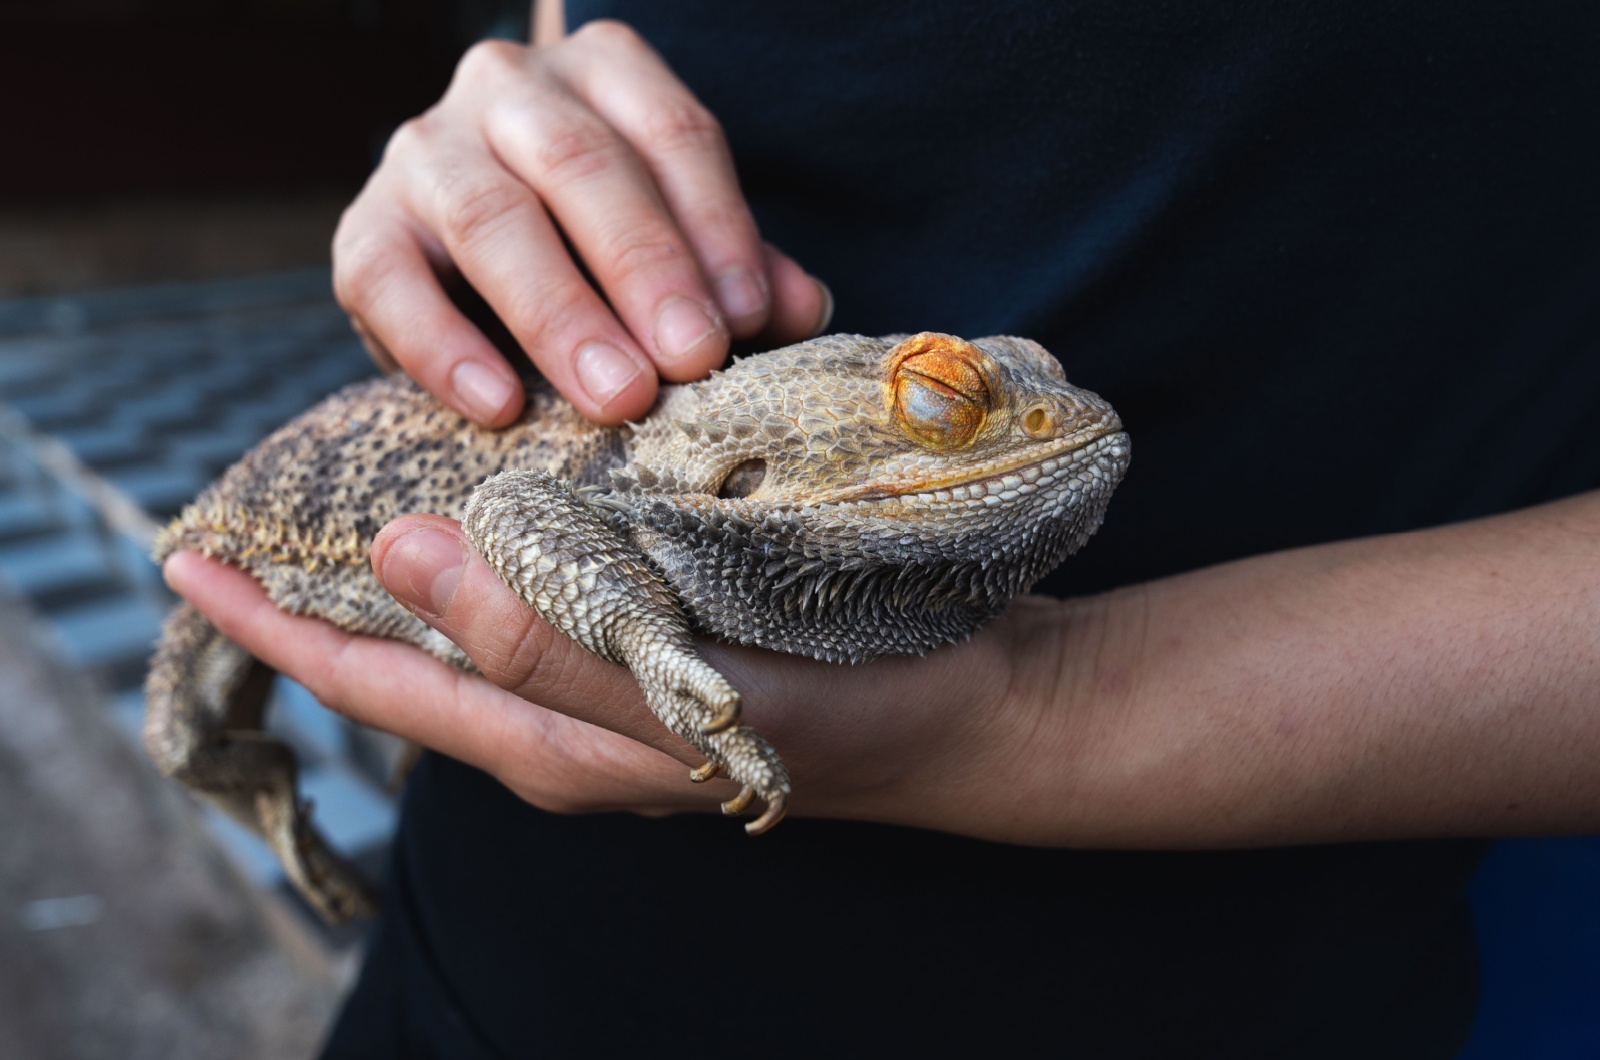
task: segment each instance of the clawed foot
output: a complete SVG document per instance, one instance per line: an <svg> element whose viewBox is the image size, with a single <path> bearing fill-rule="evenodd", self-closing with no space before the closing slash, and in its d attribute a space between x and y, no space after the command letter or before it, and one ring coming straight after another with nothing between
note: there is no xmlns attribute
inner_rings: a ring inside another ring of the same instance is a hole
<svg viewBox="0 0 1600 1060"><path fill-rule="evenodd" d="M636 542L620 534L611 519L618 509L607 510L594 495L580 496L571 485L545 472L512 470L492 477L476 489L465 510L462 525L473 545L518 596L556 628L602 658L625 665L637 679L654 716L704 754L709 762L691 772L691 780L704 781L720 772L752 792L729 801L735 813L757 794L766 802L766 811L746 828L754 834L767 830L783 816L790 784L779 755L761 737L741 723L741 697L724 676L696 653L690 624L676 596Z"/></svg>
<svg viewBox="0 0 1600 1060"><path fill-rule="evenodd" d="M658 690L642 680L652 712L707 756L704 763L690 770L690 780L698 784L722 775L742 785L739 794L721 804L723 813L730 815L742 814L758 796L765 804L765 811L746 827L751 834L760 834L775 825L784 815L789 788L789 779L778 754L757 732L738 721L740 697L723 676L684 647L658 652L652 661L660 666L662 659L678 653L670 689Z"/></svg>
<svg viewBox="0 0 1600 1060"><path fill-rule="evenodd" d="M766 799L766 809L758 818L745 826L748 834L757 835L764 833L780 821L786 813L787 803L787 791L777 791ZM756 787L752 784L745 784L736 796L721 803L721 810L724 815L736 816L745 812L756 796ZM718 775L721 771L721 765L713 759L690 771L690 780L695 783L701 783Z"/></svg>

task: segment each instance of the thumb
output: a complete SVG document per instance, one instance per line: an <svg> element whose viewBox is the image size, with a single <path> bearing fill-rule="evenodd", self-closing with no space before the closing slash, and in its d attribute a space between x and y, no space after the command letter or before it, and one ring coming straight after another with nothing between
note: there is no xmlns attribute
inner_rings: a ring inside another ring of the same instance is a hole
<svg viewBox="0 0 1600 1060"><path fill-rule="evenodd" d="M440 516L414 515L398 518L382 529L372 543L372 569L386 589L413 613L462 648L484 676L521 697L551 709L679 754L685 747L650 715L633 676L624 668L596 657L566 637L528 607L475 551L457 522Z"/></svg>

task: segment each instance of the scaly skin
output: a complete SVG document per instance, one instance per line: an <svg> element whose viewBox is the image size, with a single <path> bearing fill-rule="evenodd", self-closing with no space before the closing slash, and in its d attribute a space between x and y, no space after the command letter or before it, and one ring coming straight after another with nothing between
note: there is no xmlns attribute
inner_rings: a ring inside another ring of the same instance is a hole
<svg viewBox="0 0 1600 1060"><path fill-rule="evenodd" d="M261 443L163 531L156 557L191 548L238 565L259 579L278 606L360 633L405 640L460 668L472 668L462 652L387 596L371 572L366 555L375 531L398 514L430 511L459 518L476 548L532 608L587 649L631 668L656 716L708 757L691 779L725 773L745 786L728 813L761 798L766 811L746 828L761 832L781 818L790 789L781 759L739 716L739 694L694 652L694 633L840 662L928 650L968 635L1092 535L1128 462L1128 440L1109 404L1067 383L1057 362L1031 341L1002 337L969 341L926 333L910 337L831 336L743 360L699 383L664 388L653 412L635 428L611 429L589 424L548 388L534 390L522 420L502 432L484 431L439 405L404 378L380 379L346 388ZM148 682L147 747L162 769L215 800L265 835L298 888L331 920L369 909L371 891L318 837L295 796L293 754L261 731L258 664L217 634L200 614L184 607L169 621Z"/></svg>

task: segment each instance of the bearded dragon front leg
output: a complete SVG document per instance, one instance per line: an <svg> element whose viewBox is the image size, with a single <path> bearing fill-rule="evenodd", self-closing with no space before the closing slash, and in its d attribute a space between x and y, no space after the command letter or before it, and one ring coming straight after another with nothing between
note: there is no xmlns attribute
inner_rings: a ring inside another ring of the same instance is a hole
<svg viewBox="0 0 1600 1060"><path fill-rule="evenodd" d="M510 587L550 624L599 657L627 666L640 684L653 714L707 757L707 765L693 771L691 779L704 780L719 771L745 786L742 792L723 806L726 812L739 813L754 795L766 802L765 813L745 827L753 835L767 830L783 816L790 790L786 769L770 744L739 721L739 694L724 677L696 654L686 618L669 588L649 566L639 550L609 525L603 510L579 497L567 483L542 472L512 471L490 478L473 494L462 521L469 540Z"/></svg>

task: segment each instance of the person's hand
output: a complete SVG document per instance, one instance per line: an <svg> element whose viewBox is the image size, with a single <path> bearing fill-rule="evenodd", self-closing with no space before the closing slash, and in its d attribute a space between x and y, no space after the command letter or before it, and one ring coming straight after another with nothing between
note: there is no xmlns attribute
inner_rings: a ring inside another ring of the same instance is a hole
<svg viewBox="0 0 1600 1060"><path fill-rule="evenodd" d="M343 633L328 624L279 612L250 576L190 553L173 556L166 569L172 585L213 618L223 633L273 667L298 678L323 702L359 722L390 731L483 769L535 806L559 812L713 812L738 790L730 781L691 785L688 768L703 760L650 714L629 672L576 646L531 612L474 552L455 522L437 516L407 516L384 528L373 547L374 569L402 602L465 648L486 678L460 673L406 645ZM925 658L888 658L850 668L757 649L701 644L702 651L745 696L744 720L778 747L796 783L789 813L876 820L1026 840L1038 837L1034 822L1006 807L1019 793L1009 737L1025 731L1035 752L1065 761L1067 733L1060 721L1028 716L1018 690L1041 675L1014 669L1033 607L1055 609L1054 602L1029 599L965 644L949 646ZM1047 653L1034 652L1041 673L1057 672Z"/></svg>
<svg viewBox="0 0 1600 1060"><path fill-rule="evenodd" d="M918 657L841 667L754 649L702 644L702 652L745 696L745 717L783 756L795 783L790 813L909 824L1010 842L1109 847L1207 847L1425 836L1591 831L1599 827L1600 679L1600 569L1592 561L1600 523L1600 492L1466 524L1267 554L1076 601L1022 597L969 641ZM373 565L388 591L465 649L492 682L457 672L406 645L358 637L277 610L250 576L186 553L168 560L168 580L237 643L352 717L482 767L533 803L554 810L713 811L732 785L690 786L685 773L699 758L650 716L628 671L590 656L533 615L468 546L455 522L435 516L403 516L378 534Z"/></svg>
<svg viewBox="0 0 1600 1060"><path fill-rule="evenodd" d="M831 296L790 258L763 242L740 191L729 151L714 118L638 35L618 22L593 22L551 47L535 48L495 40L469 50L441 102L396 131L375 173L341 220L333 245L335 294L379 363L402 369L449 406L485 426L504 425L520 410L523 395L515 373L445 293L445 284L458 275L478 291L538 368L584 415L608 425L639 416L649 409L660 377L673 381L695 380L723 362L731 339L757 336L780 345L819 333L831 314Z"/></svg>

